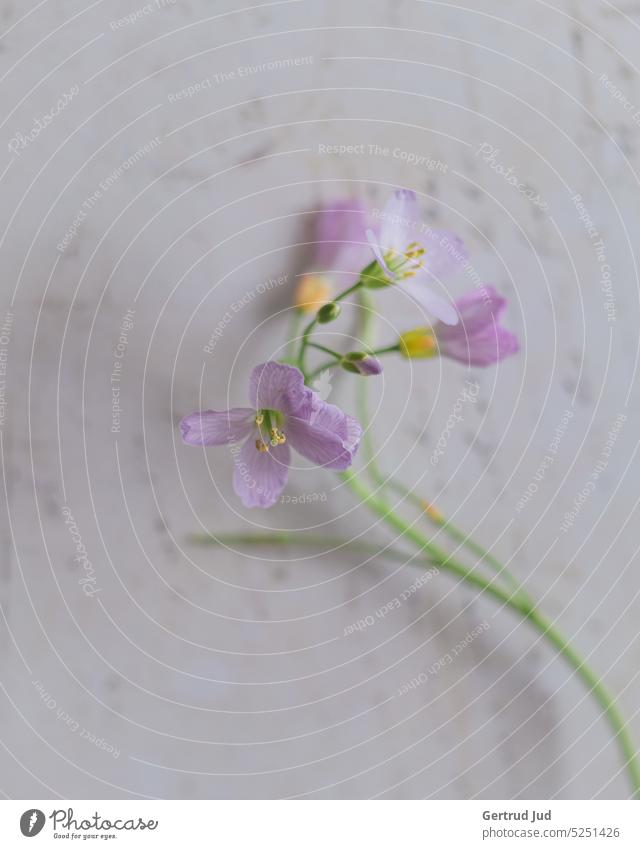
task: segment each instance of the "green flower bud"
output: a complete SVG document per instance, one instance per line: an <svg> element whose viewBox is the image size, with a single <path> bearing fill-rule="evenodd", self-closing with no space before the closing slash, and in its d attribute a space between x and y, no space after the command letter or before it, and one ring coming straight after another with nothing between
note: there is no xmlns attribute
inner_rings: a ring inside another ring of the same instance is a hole
<svg viewBox="0 0 640 849"><path fill-rule="evenodd" d="M320 308L317 314L317 319L319 323L324 324L334 321L340 315L341 309L337 303L333 302L329 302Z"/></svg>
<svg viewBox="0 0 640 849"><path fill-rule="evenodd" d="M363 352L351 352L344 355L340 362L340 366L346 371L363 376L373 376L382 373L382 366L376 358Z"/></svg>

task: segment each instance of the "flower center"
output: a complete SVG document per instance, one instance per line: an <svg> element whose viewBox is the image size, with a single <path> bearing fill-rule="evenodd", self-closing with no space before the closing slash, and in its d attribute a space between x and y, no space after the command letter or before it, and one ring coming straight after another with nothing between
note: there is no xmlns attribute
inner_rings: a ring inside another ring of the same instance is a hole
<svg viewBox="0 0 640 849"><path fill-rule="evenodd" d="M258 451L262 453L267 452L270 447L276 447L286 442L286 436L281 428L285 417L278 411L265 409L261 409L256 413L255 422L260 435L255 444Z"/></svg>
<svg viewBox="0 0 640 849"><path fill-rule="evenodd" d="M404 253L398 252L393 249L388 250L384 255L385 261L389 269L403 279L415 276L418 270L422 268L422 258L425 254L425 250L419 243L414 241L407 246Z"/></svg>

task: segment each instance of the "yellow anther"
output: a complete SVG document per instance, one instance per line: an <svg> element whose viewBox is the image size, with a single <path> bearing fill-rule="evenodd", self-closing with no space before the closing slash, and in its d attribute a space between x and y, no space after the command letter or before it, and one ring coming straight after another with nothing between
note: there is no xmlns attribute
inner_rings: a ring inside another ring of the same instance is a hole
<svg viewBox="0 0 640 849"><path fill-rule="evenodd" d="M268 447L266 443L262 440L261 439L257 439L255 443L256 447L257 450L261 453L269 452L268 451Z"/></svg>
<svg viewBox="0 0 640 849"><path fill-rule="evenodd" d="M256 425L260 426L263 424L264 420L264 416L262 413L258 413L255 418L255 421Z"/></svg>
<svg viewBox="0 0 640 849"><path fill-rule="evenodd" d="M270 431L271 438L270 442L272 447L286 443L286 438L285 434L276 427L272 427Z"/></svg>

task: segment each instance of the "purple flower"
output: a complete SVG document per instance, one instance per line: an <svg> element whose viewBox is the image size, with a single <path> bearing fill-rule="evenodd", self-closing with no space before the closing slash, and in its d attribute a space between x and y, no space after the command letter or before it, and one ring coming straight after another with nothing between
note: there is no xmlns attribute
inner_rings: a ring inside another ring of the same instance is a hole
<svg viewBox="0 0 640 849"><path fill-rule="evenodd" d="M468 293L456 301L456 306L460 319L459 325L451 327L438 323L434 329L442 355L473 366L485 366L498 362L515 353L520 349L517 337L500 324L507 306L507 300L500 296L492 286L486 286Z"/></svg>
<svg viewBox="0 0 640 849"><path fill-rule="evenodd" d="M450 231L435 229L421 221L415 192L400 189L395 191L380 214L381 222L379 235L368 229L366 235L382 273L392 283L403 281L403 289L430 313L447 325L455 325L458 320L457 312L449 301L432 291L428 286L430 278L440 279L454 272L468 257L460 238Z"/></svg>
<svg viewBox="0 0 640 849"><path fill-rule="evenodd" d="M366 213L362 204L356 199L344 199L327 202L317 214L314 221L315 234L315 250L312 262L313 270L298 279L294 295L294 303L297 309L304 313L315 314L319 308L331 300L334 290L333 272L345 272L356 275L369 260L370 251L365 234L365 223Z"/></svg>
<svg viewBox="0 0 640 849"><path fill-rule="evenodd" d="M455 326L450 326L438 321L433 328L417 328L400 335L400 349L404 356L412 359L432 357L439 354L471 366L485 366L493 364L517 352L519 348L517 337L499 324L507 306L507 300L500 296L491 285L469 293L456 301L455 305L459 316L459 323Z"/></svg>
<svg viewBox="0 0 640 849"><path fill-rule="evenodd" d="M315 263L320 266L319 271L350 271L357 273L369 260L370 253L366 236L366 212L364 206L357 199L343 199L326 203L316 218L316 242Z"/></svg>
<svg viewBox="0 0 640 849"><path fill-rule="evenodd" d="M286 483L291 459L290 447L315 464L328 469L345 470L351 465L362 434L360 424L337 407L321 400L317 393L305 386L302 373L295 367L271 361L256 367L251 373L249 391L251 408L234 408L219 412L211 410L193 413L181 420L180 426L183 440L187 445L202 446L222 445L244 441L242 446L234 453L233 489L246 507L268 508L277 501Z"/></svg>

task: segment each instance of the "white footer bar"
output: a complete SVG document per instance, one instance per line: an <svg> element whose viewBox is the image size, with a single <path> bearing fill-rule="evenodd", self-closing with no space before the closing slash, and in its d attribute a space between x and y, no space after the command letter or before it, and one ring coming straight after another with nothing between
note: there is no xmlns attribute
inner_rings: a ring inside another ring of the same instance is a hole
<svg viewBox="0 0 640 849"><path fill-rule="evenodd" d="M77 845L112 845L116 847L175 847L179 849L257 847L316 849L423 847L430 849L489 847L610 847L614 849L640 848L640 808L636 802L624 801L248 801L195 801L171 800L149 801L111 800L89 801L25 801L0 801L0 845L4 847L39 847ZM33 845L24 841L33 837Z"/></svg>

